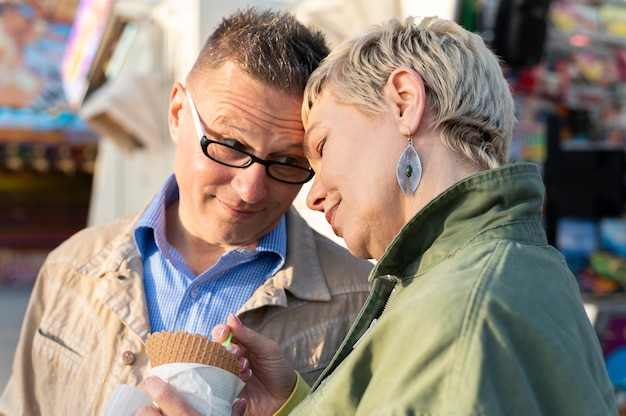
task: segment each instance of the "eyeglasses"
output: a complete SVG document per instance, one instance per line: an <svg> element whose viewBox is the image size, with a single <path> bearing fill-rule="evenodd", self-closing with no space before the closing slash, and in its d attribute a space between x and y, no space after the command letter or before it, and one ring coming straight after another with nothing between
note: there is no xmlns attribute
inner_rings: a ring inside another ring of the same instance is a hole
<svg viewBox="0 0 626 416"><path fill-rule="evenodd" d="M189 101L193 119L203 153L210 159L225 166L236 168L246 168L250 166L254 163L259 163L265 166L267 175L272 178L278 181L289 184L303 184L309 181L313 177L315 173L312 169L277 161L265 160L254 155L219 141L211 140L206 137L206 130L202 124L190 94L188 90L186 90L187 97Z"/></svg>

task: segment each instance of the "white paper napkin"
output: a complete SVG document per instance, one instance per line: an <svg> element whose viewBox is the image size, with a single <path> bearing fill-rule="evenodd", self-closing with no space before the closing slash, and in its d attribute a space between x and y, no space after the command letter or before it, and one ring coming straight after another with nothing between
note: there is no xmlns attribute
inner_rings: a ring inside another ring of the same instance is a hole
<svg viewBox="0 0 626 416"><path fill-rule="evenodd" d="M147 374L157 376L176 388L186 400L204 415L211 416L230 416L232 412L232 404L245 385L238 377L229 372L218 367L191 363L173 363L154 367Z"/></svg>
<svg viewBox="0 0 626 416"><path fill-rule="evenodd" d="M230 416L233 402L245 385L238 377L227 371L217 367L191 363L174 363L158 366L149 370L148 376L157 376L172 386L195 408L205 416ZM152 404L151 398L143 392L130 386L120 384L116 388L103 416L134 416L139 408L146 405Z"/></svg>
<svg viewBox="0 0 626 416"><path fill-rule="evenodd" d="M130 386L123 384L118 384L115 389L113 394L102 416L135 416L136 412L143 406L150 405L153 403L151 397L139 390Z"/></svg>

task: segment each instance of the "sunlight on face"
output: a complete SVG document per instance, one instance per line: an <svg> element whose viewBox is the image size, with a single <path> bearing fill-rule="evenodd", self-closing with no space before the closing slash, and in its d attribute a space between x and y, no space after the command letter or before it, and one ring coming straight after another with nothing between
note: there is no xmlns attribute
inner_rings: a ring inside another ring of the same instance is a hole
<svg viewBox="0 0 626 416"><path fill-rule="evenodd" d="M378 258L402 225L397 207L401 204L392 202L398 199L399 188L395 182L395 167L397 159L403 148L402 142L391 146L384 138L390 136L389 129L394 126L383 118L373 119L347 105L341 105L329 94L323 93L310 113L305 136L305 152L316 174L307 199L308 208L324 212L327 220L336 234L343 237L351 253L362 258Z"/></svg>
<svg viewBox="0 0 626 416"><path fill-rule="evenodd" d="M257 240L274 228L291 204L301 186L279 182L267 175L265 165L255 163L243 169L225 166L210 159L203 153L185 89L181 86L178 93L182 95L182 108L176 141L177 145L174 166L180 189L180 213L181 221L189 232L207 242L227 246L256 244ZM277 160L303 159L303 153L301 145L303 132L300 114L300 101L292 96L287 96L253 79L233 65L227 64L213 71L210 83L188 86L204 129L235 146L262 159Z"/></svg>

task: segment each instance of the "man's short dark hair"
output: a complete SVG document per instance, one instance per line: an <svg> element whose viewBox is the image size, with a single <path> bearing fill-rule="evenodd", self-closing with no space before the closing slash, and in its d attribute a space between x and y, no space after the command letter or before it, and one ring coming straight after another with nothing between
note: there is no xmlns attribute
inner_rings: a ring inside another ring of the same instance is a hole
<svg viewBox="0 0 626 416"><path fill-rule="evenodd" d="M275 88L279 91L301 96L307 81L311 73L329 52L324 36L320 31L305 26L290 12L251 7L244 10L240 10L224 18L205 43L189 75L190 80L200 76L202 71L212 68L216 68L228 61L233 62L253 78Z"/></svg>

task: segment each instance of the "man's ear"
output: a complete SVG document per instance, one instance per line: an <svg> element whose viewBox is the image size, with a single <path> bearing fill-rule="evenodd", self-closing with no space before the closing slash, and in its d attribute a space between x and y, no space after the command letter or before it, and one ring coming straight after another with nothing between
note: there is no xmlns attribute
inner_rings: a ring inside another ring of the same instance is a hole
<svg viewBox="0 0 626 416"><path fill-rule="evenodd" d="M178 143L178 139L183 107L183 101L186 99L184 87L177 81L172 88L170 95L168 114L168 122L171 139L174 143Z"/></svg>
<svg viewBox="0 0 626 416"><path fill-rule="evenodd" d="M401 134L406 135L408 128L413 133L417 130L423 117L426 104L426 95L424 83L420 75L412 69L407 67L400 67L393 71L389 77L384 89L384 94L387 99L398 124L402 128Z"/></svg>

